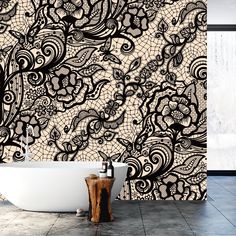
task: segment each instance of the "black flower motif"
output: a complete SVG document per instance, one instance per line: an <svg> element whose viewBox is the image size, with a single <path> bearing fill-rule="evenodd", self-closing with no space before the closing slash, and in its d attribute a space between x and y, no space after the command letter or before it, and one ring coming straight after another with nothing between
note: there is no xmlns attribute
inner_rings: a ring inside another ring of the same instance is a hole
<svg viewBox="0 0 236 236"><path fill-rule="evenodd" d="M185 27L187 28L184 28L180 31L181 35L185 38L190 38L191 36L191 29L189 27Z"/></svg>
<svg viewBox="0 0 236 236"><path fill-rule="evenodd" d="M30 107L31 106L33 102L31 101L33 100L25 99L23 103L25 105L23 106Z"/></svg>
<svg viewBox="0 0 236 236"><path fill-rule="evenodd" d="M144 2L143 2L145 6L147 9L151 8L155 8L155 9L163 7L165 4L165 0L144 0Z"/></svg>
<svg viewBox="0 0 236 236"><path fill-rule="evenodd" d="M173 174L169 174L166 178L163 178L163 184L159 186L160 195L162 199L169 200L181 200L184 196L184 192L188 190L188 187L185 186L185 182L182 180L178 178L179 177Z"/></svg>
<svg viewBox="0 0 236 236"><path fill-rule="evenodd" d="M41 87L39 88L37 88L36 93L39 97L40 96L46 95L46 91L45 88Z"/></svg>
<svg viewBox="0 0 236 236"><path fill-rule="evenodd" d="M148 65L149 69L154 72L156 72L158 69L158 64L156 60L153 60L149 62Z"/></svg>
<svg viewBox="0 0 236 236"><path fill-rule="evenodd" d="M51 104L51 105L48 106L46 110L49 116L52 116L57 114L57 107Z"/></svg>
<svg viewBox="0 0 236 236"><path fill-rule="evenodd" d="M181 97L173 96L166 106L163 108L162 112L163 118L165 122L169 127L175 124L178 124L184 127L186 127L190 126L191 123L190 110L188 106L189 103L187 99L183 97Z"/></svg>
<svg viewBox="0 0 236 236"><path fill-rule="evenodd" d="M80 135L75 136L73 139L72 137L72 141L75 145L79 146L82 146L83 142L83 137Z"/></svg>
<svg viewBox="0 0 236 236"><path fill-rule="evenodd" d="M146 68L143 68L140 72L140 78L145 79L146 79L150 78L152 74L150 70Z"/></svg>
<svg viewBox="0 0 236 236"><path fill-rule="evenodd" d="M66 66L62 66L62 67L54 72L54 76L50 78L50 80L46 82L46 87L48 92L52 97L56 97L56 99L60 102L66 103L69 104L74 100L76 95L78 95L81 90L83 86L82 79L77 77L79 76L68 67Z"/></svg>
<svg viewBox="0 0 236 236"><path fill-rule="evenodd" d="M119 105L116 101L110 100L108 103L107 107L105 109L105 113L109 114L109 115L113 116L115 115L117 110L119 107Z"/></svg>
<svg viewBox="0 0 236 236"><path fill-rule="evenodd" d="M142 8L140 9L136 7L131 7L133 8L129 8L125 14L124 13L122 24L126 27L126 31L127 33L132 35L135 39L136 38L142 35L143 31L146 31L148 28L148 18L147 14Z"/></svg>
<svg viewBox="0 0 236 236"><path fill-rule="evenodd" d="M53 19L57 22L61 21L60 20L68 22L73 23L75 27L80 27L88 22L89 20L87 16L90 10L90 5L89 5L87 0L49 0L50 5L51 3L50 13L54 16Z"/></svg>
<svg viewBox="0 0 236 236"><path fill-rule="evenodd" d="M46 113L46 107L42 105L39 105L35 110L39 117L40 116L47 114Z"/></svg>
<svg viewBox="0 0 236 236"><path fill-rule="evenodd" d="M154 5L154 0L144 0L144 2L143 2L146 8L152 8Z"/></svg>
<svg viewBox="0 0 236 236"><path fill-rule="evenodd" d="M196 98L193 93L191 98L184 93L180 94L175 91L171 88L167 88L163 93L157 100L153 100L148 106L150 107L150 112L155 113L156 118L156 124L160 129L160 131L165 131L169 130L180 132L183 134L189 134L196 130L197 128L198 121L200 114L197 107L197 102Z"/></svg>
<svg viewBox="0 0 236 236"><path fill-rule="evenodd" d="M26 93L27 100L28 99L32 100L36 100L37 96L38 98L38 93L37 95L36 90L32 89L29 89Z"/></svg>
<svg viewBox="0 0 236 236"><path fill-rule="evenodd" d="M165 1L165 0L154 0L154 3L157 8L160 8L164 6L165 4L164 5Z"/></svg>
<svg viewBox="0 0 236 236"><path fill-rule="evenodd" d="M35 139L39 138L40 136L41 129L40 128L40 124L38 120L35 116L26 115L22 115L17 121L15 127L15 132L18 136L19 141L23 140L21 141L25 143L26 143L26 133L27 125L31 125L33 128L33 135L29 135L28 140L28 144L30 144L34 143Z"/></svg>

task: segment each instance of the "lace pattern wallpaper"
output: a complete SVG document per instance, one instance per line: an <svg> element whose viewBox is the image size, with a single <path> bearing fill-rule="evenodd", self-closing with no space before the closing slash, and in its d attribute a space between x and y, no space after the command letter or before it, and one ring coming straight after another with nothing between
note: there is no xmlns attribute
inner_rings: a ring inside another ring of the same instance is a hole
<svg viewBox="0 0 236 236"><path fill-rule="evenodd" d="M0 162L24 161L20 147L26 141L26 125L30 124L34 130L34 136L29 137L30 150L33 154L30 158L35 161L97 161L108 157L115 161L128 163L129 167L126 181L118 199L145 200L202 200L206 198L206 181L207 175L206 154L206 2L189 0L25 0L21 1L11 0L2 0L0 6Z"/></svg>

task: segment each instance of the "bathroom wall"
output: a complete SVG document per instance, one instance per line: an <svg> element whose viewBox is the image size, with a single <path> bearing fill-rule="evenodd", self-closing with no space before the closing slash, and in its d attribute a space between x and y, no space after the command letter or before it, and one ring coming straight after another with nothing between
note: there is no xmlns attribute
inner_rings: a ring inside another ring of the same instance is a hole
<svg viewBox="0 0 236 236"><path fill-rule="evenodd" d="M206 2L187 0L79 0L26 0L22 1L4 0L0 4L0 42L1 46L0 87L1 114L0 119L0 162L24 161L23 153L26 140L26 124L33 126L34 134L29 137L31 160L38 161L97 161L108 157L115 161L129 163L128 177L118 198L122 199L157 200L161 199L190 200L202 200L206 198L206 67Z"/></svg>

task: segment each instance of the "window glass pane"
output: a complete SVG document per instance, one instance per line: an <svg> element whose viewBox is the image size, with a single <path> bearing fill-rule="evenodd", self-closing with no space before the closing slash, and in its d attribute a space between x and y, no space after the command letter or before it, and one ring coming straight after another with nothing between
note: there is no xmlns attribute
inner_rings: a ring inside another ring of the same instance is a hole
<svg viewBox="0 0 236 236"><path fill-rule="evenodd" d="M208 169L223 170L229 170L236 169L236 91L236 32L208 32Z"/></svg>
<svg viewBox="0 0 236 236"><path fill-rule="evenodd" d="M236 24L236 0L208 0L208 24Z"/></svg>

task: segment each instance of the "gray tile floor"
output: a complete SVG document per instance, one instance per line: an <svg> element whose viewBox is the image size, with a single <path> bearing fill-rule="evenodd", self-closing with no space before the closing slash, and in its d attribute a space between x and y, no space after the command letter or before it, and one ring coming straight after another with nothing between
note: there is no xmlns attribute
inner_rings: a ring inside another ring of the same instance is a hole
<svg viewBox="0 0 236 236"><path fill-rule="evenodd" d="M6 201L0 203L0 236L97 236L139 236L143 235L154 236L186 236L190 235L205 236L230 235L236 235L236 176L234 177L208 177L208 201L201 202L189 201L116 201L112 204L115 221L109 223L95 224L88 222L86 218L77 218L74 214L38 213L23 211L15 207Z"/></svg>

